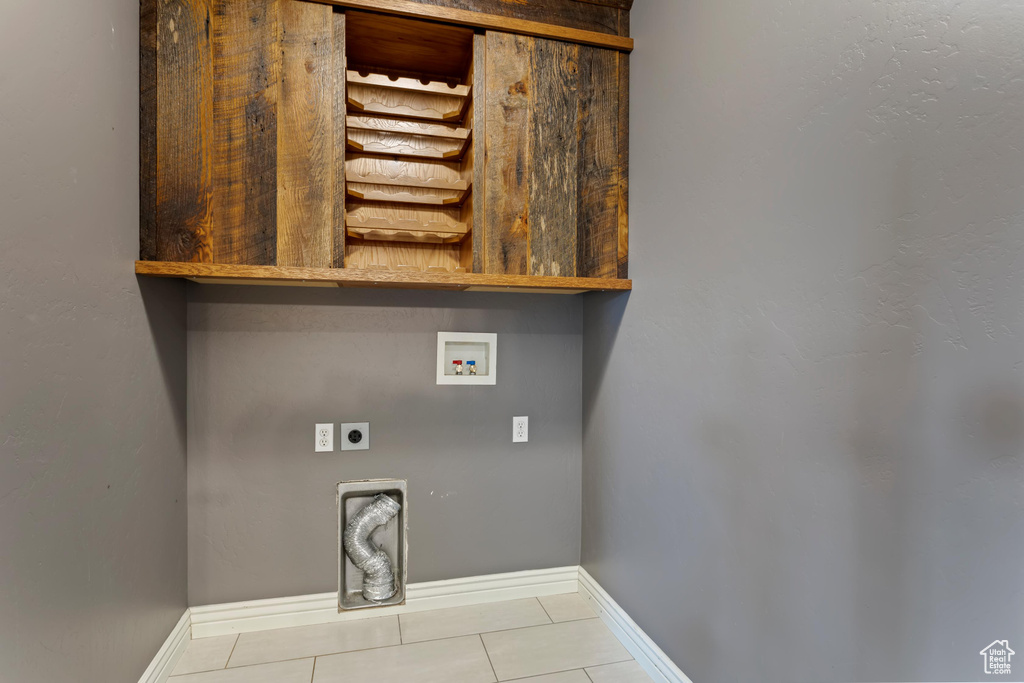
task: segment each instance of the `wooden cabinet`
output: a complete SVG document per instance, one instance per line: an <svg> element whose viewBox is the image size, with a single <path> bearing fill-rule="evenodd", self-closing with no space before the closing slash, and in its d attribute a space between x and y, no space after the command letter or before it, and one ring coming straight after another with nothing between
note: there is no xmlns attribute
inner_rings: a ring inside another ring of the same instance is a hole
<svg viewBox="0 0 1024 683"><path fill-rule="evenodd" d="M517 2L478 0L470 11L457 2L396 0L143 0L141 20L141 229L139 273L213 281L295 281L313 283L447 288L576 291L631 288L628 278L628 0Z"/></svg>

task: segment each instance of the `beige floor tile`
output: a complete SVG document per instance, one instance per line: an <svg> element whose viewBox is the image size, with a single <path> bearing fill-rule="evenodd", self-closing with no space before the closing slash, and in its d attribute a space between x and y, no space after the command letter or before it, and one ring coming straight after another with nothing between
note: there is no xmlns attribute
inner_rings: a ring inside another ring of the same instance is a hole
<svg viewBox="0 0 1024 683"><path fill-rule="evenodd" d="M482 638L499 681L556 672L629 660L630 656L604 624L598 619L587 619L521 629L484 634Z"/></svg>
<svg viewBox="0 0 1024 683"><path fill-rule="evenodd" d="M305 626L241 634L228 663L229 667L241 666L396 645L401 643L397 616L376 618L310 626Z"/></svg>
<svg viewBox="0 0 1024 683"><path fill-rule="evenodd" d="M566 621L590 618L597 616L583 598L577 593L555 595L538 598L552 621L556 623Z"/></svg>
<svg viewBox="0 0 1024 683"><path fill-rule="evenodd" d="M314 659L305 659L205 672L172 677L168 679L168 683L309 683L313 673Z"/></svg>
<svg viewBox="0 0 1024 683"><path fill-rule="evenodd" d="M590 667L585 670L594 683L653 683L651 679L636 661L625 662L596 667Z"/></svg>
<svg viewBox="0 0 1024 683"><path fill-rule="evenodd" d="M592 683L590 679L582 669L579 669L571 671L518 679L510 683Z"/></svg>
<svg viewBox="0 0 1024 683"><path fill-rule="evenodd" d="M429 641L381 649L333 655L318 658L313 683L347 683L364 680L376 683L493 683L495 679L479 636L474 635L443 640Z"/></svg>
<svg viewBox="0 0 1024 683"><path fill-rule="evenodd" d="M171 674L172 676L200 672L224 669L238 636L230 635L191 640L182 656L177 663Z"/></svg>
<svg viewBox="0 0 1024 683"><path fill-rule="evenodd" d="M400 615L402 643L409 643L545 624L551 623L549 618L535 598L443 609Z"/></svg>

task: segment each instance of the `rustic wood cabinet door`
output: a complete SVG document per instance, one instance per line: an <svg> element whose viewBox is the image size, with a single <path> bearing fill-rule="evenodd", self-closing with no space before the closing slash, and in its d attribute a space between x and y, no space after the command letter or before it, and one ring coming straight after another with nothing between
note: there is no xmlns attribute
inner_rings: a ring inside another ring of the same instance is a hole
<svg viewBox="0 0 1024 683"><path fill-rule="evenodd" d="M141 260L194 261L218 264L341 267L344 253L344 95L345 15L327 5L291 0L141 0Z"/></svg>
<svg viewBox="0 0 1024 683"><path fill-rule="evenodd" d="M477 94L474 128L478 140L483 136L485 153L475 169L477 189L483 188L483 200L474 204L474 266L476 272L500 274L626 278L628 258L627 193L628 181L628 55L617 51L533 37L490 31L477 37L474 47L474 89Z"/></svg>

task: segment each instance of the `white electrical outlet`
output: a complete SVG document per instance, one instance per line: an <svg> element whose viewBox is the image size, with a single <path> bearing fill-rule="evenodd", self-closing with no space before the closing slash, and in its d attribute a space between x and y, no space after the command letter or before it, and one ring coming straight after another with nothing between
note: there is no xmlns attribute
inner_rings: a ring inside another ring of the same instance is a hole
<svg viewBox="0 0 1024 683"><path fill-rule="evenodd" d="M342 451L355 450L368 450L370 446L370 426L368 422L363 422L359 423L341 423L340 443Z"/></svg>
<svg viewBox="0 0 1024 683"><path fill-rule="evenodd" d="M513 417L513 443L521 443L528 442L528 416Z"/></svg>
<svg viewBox="0 0 1024 683"><path fill-rule="evenodd" d="M315 452L333 452L334 448L334 427L333 423L316 423L315 446Z"/></svg>

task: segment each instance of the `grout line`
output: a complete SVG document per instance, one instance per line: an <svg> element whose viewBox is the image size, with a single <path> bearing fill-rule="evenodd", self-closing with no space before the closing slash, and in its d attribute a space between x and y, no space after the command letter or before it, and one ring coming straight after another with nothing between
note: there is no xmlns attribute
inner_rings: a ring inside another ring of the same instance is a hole
<svg viewBox="0 0 1024 683"><path fill-rule="evenodd" d="M283 632L315 627L335 625L360 623L397 617L397 614L385 614L383 615L344 620L320 622L273 628L263 628L243 631L236 633L226 633L194 639L195 640L204 640L212 638L226 637L230 635L240 635L257 633L278 632Z"/></svg>
<svg viewBox="0 0 1024 683"><path fill-rule="evenodd" d="M549 671L531 674L527 676L514 679L505 679L499 683L513 683L516 681L529 680L534 678L572 672L572 671L581 670L590 678L586 671L586 668L595 668L628 662L635 660L631 655L628 659L618 660L610 662L606 662L601 664L594 664L584 668L576 667L568 669Z"/></svg>
<svg viewBox="0 0 1024 683"><path fill-rule="evenodd" d="M553 619L551 617L544 606L542 601L535 597L534 599L539 603L541 607L545 614L549 620L550 623L555 623Z"/></svg>
<svg viewBox="0 0 1024 683"><path fill-rule="evenodd" d="M485 644L482 637L482 634L477 634L482 646L484 650L490 666L492 670L492 674L494 675L494 680L497 681L499 680L497 676L496 671L491 660Z"/></svg>
<svg viewBox="0 0 1024 683"><path fill-rule="evenodd" d="M414 644L426 642L432 642L460 637L468 637L474 635L502 633L540 627L580 622L599 618L596 614L595 616L561 622L544 623L510 628L467 633L462 635L446 636L439 638L430 638L414 641L411 643L402 643L405 644Z"/></svg>
<svg viewBox="0 0 1024 683"><path fill-rule="evenodd" d="M593 683L593 679L588 672L585 667L583 670L588 679Z"/></svg>
<svg viewBox="0 0 1024 683"><path fill-rule="evenodd" d="M224 669L217 669L200 672L195 672L195 674L208 674L223 671L232 671L261 666L265 666L278 663L315 659L316 656L310 655L311 656L285 658L285 659L241 665ZM180 674L170 678L179 678L186 675L195 675L193 674Z"/></svg>
<svg viewBox="0 0 1024 683"><path fill-rule="evenodd" d="M589 667L576 667L568 669L535 673L524 677L520 677L513 679L504 679L498 683L515 683L516 681L531 680L538 677L548 676L575 671L583 671L586 676L591 680L586 668L597 668L610 665L623 663L636 660L631 657L627 659L599 664L590 665Z"/></svg>
<svg viewBox="0 0 1024 683"><path fill-rule="evenodd" d="M539 677L543 677L565 673L570 673L576 671L582 671L589 679L589 675L587 675L585 669L581 668L570 669L561 671L546 673L532 675L525 677L521 677L513 679L506 679L499 683L515 683L518 681L523 681L532 680ZM603 666L602 664L597 666Z"/></svg>
<svg viewBox="0 0 1024 683"><path fill-rule="evenodd" d="M405 644L404 638L402 634L401 619L401 615L396 615L397 620L398 618L398 622L399 636L400 644Z"/></svg>
<svg viewBox="0 0 1024 683"><path fill-rule="evenodd" d="M314 658L330 657L385 649L390 648L403 647L407 645L416 645L429 642L437 642L445 640L452 640L462 638L470 638L474 635L480 635L478 634L470 633L456 636L452 636L424 641L417 641L412 643L402 644L404 643L384 645L332 652L325 652L314 655L308 655L297 657L288 657L283 659L264 662L260 662L233 667L232 670L236 669L263 665L289 661L295 661Z"/></svg>
<svg viewBox="0 0 1024 683"><path fill-rule="evenodd" d="M317 661L317 657L314 657L314 660L311 675L310 683L312 683L315 678L315 670Z"/></svg>
<svg viewBox="0 0 1024 683"><path fill-rule="evenodd" d="M235 640L232 646L231 650L223 668L226 669L228 668L228 665L238 643L241 634L236 634Z"/></svg>

